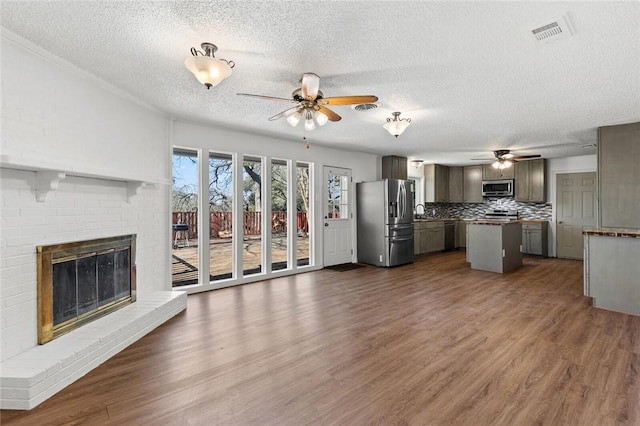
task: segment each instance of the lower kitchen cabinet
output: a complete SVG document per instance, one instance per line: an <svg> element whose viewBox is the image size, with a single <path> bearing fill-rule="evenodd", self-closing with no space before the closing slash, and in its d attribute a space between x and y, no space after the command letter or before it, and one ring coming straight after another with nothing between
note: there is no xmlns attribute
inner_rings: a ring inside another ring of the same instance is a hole
<svg viewBox="0 0 640 426"><path fill-rule="evenodd" d="M445 247L444 222L440 221L416 221L414 224L414 255L434 252L443 251Z"/></svg>
<svg viewBox="0 0 640 426"><path fill-rule="evenodd" d="M427 252L443 251L445 247L445 237L444 222L427 222Z"/></svg>
<svg viewBox="0 0 640 426"><path fill-rule="evenodd" d="M414 255L423 254L427 252L427 222L414 222Z"/></svg>
<svg viewBox="0 0 640 426"><path fill-rule="evenodd" d="M522 253L525 254L539 255L544 257L548 257L548 230L547 221L536 223L522 223Z"/></svg>

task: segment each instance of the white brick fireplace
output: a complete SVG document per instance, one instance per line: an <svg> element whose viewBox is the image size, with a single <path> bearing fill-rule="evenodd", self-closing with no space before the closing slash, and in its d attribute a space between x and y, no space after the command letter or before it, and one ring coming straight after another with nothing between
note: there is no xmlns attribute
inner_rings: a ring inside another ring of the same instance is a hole
<svg viewBox="0 0 640 426"><path fill-rule="evenodd" d="M2 30L1 60L2 86L2 137L0 169L0 219L0 408L30 409L186 308L186 294L171 291L170 272L169 192L170 168L169 118L9 32ZM43 345L37 345L37 325L36 246L124 235L137 234L136 260L138 297L136 302Z"/></svg>

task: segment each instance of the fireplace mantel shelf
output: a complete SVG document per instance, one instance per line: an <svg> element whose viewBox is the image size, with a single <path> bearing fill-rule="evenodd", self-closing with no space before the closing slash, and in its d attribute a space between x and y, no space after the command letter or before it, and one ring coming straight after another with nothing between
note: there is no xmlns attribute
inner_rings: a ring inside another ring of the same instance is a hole
<svg viewBox="0 0 640 426"><path fill-rule="evenodd" d="M38 161L37 164L8 156L2 155L0 161L0 166L3 168L36 172L36 177L34 187L37 202L43 202L47 199L48 194L58 189L60 181L69 176L81 177L125 182L127 202L131 202L132 198L140 193L143 187L159 184L168 184L168 182L157 181L131 176L125 176L121 174L103 170L99 171L93 171L87 170L81 166L56 164L49 162Z"/></svg>

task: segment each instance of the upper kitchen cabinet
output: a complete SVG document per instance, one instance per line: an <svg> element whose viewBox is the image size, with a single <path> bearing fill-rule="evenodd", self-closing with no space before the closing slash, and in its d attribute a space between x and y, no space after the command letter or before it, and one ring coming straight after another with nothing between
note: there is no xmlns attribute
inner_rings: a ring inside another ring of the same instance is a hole
<svg viewBox="0 0 640 426"><path fill-rule="evenodd" d="M452 166L448 168L449 170L449 186L448 201L452 203L460 203L464 201L464 186L463 167L456 166Z"/></svg>
<svg viewBox="0 0 640 426"><path fill-rule="evenodd" d="M546 170L546 164L545 159L530 160L517 162L513 168L515 171L515 200L526 202L546 202L545 176Z"/></svg>
<svg viewBox="0 0 640 426"><path fill-rule="evenodd" d="M382 157L382 179L401 179L405 180L408 178L407 163L407 158L405 157L395 156L386 156Z"/></svg>
<svg viewBox="0 0 640 426"><path fill-rule="evenodd" d="M514 168L510 167L505 169L498 169L493 167L492 164L484 164L482 167L482 174L483 180L491 180L510 179L514 179Z"/></svg>
<svg viewBox="0 0 640 426"><path fill-rule="evenodd" d="M435 164L428 164L424 166L424 174L425 178L424 182L425 188L425 202L448 202L449 194L449 168L446 166Z"/></svg>
<svg viewBox="0 0 640 426"><path fill-rule="evenodd" d="M600 203L600 225L604 227L631 228L640 229L640 174L640 122L628 124L602 127L598 130L599 141L598 146L598 180Z"/></svg>
<svg viewBox="0 0 640 426"><path fill-rule="evenodd" d="M473 166L466 166L463 168L464 182L464 188L463 192L464 202L469 203L483 203L482 191L483 169L482 165L475 165Z"/></svg>

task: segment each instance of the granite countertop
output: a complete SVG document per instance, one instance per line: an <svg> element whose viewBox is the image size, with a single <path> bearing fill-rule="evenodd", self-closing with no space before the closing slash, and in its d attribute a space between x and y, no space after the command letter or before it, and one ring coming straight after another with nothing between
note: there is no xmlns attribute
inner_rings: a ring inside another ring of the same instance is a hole
<svg viewBox="0 0 640 426"><path fill-rule="evenodd" d="M548 220L538 219L519 219L520 222L525 223L544 223L548 222Z"/></svg>
<svg viewBox="0 0 640 426"><path fill-rule="evenodd" d="M631 238L640 238L640 229L634 229L612 228L588 228L583 231L583 235L606 236L618 237Z"/></svg>

